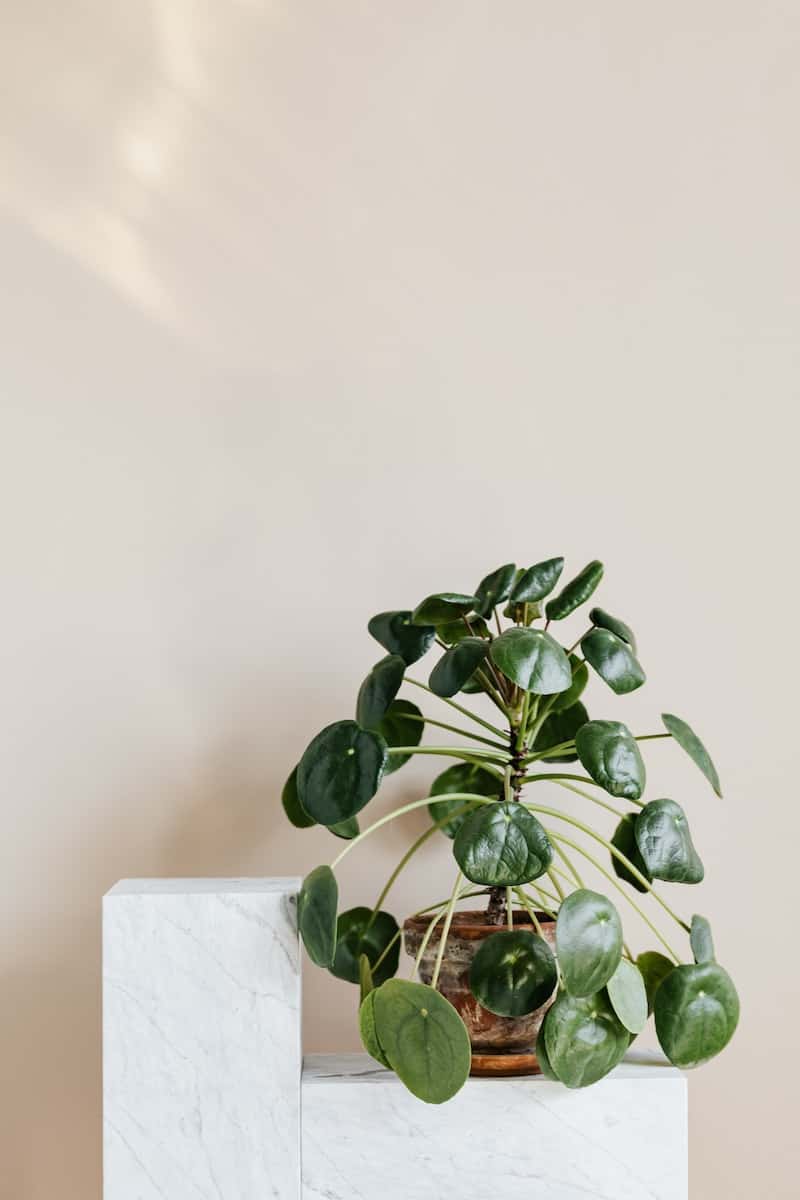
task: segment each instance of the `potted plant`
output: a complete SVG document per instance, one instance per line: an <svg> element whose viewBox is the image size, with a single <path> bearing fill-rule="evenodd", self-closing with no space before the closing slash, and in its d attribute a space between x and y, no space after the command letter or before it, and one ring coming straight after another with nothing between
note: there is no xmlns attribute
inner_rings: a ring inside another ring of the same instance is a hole
<svg viewBox="0 0 800 1200"><path fill-rule="evenodd" d="M621 721L589 715L581 697L592 669L616 696L631 692L646 682L629 625L596 606L571 645L556 636L564 620L590 599L604 574L595 560L558 591L564 559L555 557L521 570L507 563L482 579L473 594L437 593L411 610L379 613L367 627L386 652L360 686L354 718L331 723L312 740L284 787L283 807L294 826L324 825L346 842L331 864L314 869L303 882L298 909L299 931L312 961L360 987L359 1029L366 1049L423 1100L437 1104L455 1095L469 1074L540 1072L571 1087L588 1086L612 1070L653 1012L659 1043L673 1064L689 1069L721 1052L737 1028L739 1004L733 982L716 960L709 922L697 914L686 920L675 912L659 883L697 884L705 874L683 808L671 798L644 799L646 772L640 746L654 739L672 739L688 754L720 797L718 773L700 739L683 719L664 713L664 731L634 733ZM391 821L418 808L428 809L430 824L401 857L373 906L338 912L337 868L347 855ZM394 881L413 856L434 836L450 837L456 869L446 891L399 926L384 905ZM384 776L400 768L414 754L455 760L432 783L430 792L361 828L357 817L375 795ZM624 937L619 904L630 905L646 923L659 947L635 955ZM447 721L426 714L409 698L397 698L403 683L448 705ZM497 714L491 721L454 697L462 693L487 697ZM426 683L408 671L434 647L441 651ZM689 960L682 958L684 946L652 919L658 911L688 937ZM457 735L468 744L422 744L424 729ZM397 978L401 939L414 960L411 980ZM565 808L544 793L544 785L571 801ZM586 869L601 881L602 892L584 882Z"/></svg>

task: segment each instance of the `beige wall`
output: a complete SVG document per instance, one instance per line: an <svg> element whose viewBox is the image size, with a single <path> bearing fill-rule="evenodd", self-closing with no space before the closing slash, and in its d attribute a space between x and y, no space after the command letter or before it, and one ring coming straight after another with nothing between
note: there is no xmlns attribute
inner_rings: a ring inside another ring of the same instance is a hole
<svg viewBox="0 0 800 1200"><path fill-rule="evenodd" d="M620 702L595 684L592 711L652 729L663 706L694 721L715 752L727 791L720 803L672 746L652 744L650 793L684 801L708 866L707 883L676 900L713 918L720 956L741 986L743 1022L731 1051L691 1079L693 1197L796 1196L797 930L789 921L800 820L794 791L796 654L795 409L798 393L798 8L788 2L359 4L88 0L60 6L10 0L3 9L0 204L2 371L2 843L0 1125L3 1196L13 1200L95 1200L99 1195L99 899L120 875L302 872L334 852L326 833L295 834L280 818L278 789L306 741L325 722L350 713L359 681L379 652L364 631L368 615L449 586L468 589L496 563L565 553L575 569L595 555L607 561L602 601L637 627L649 686ZM305 1035L311 1049L355 1048L352 990L309 968ZM410 818L349 859L342 880L345 902L369 902L420 820ZM397 914L447 891L452 873L440 843L396 887ZM422 794L431 771L414 765L392 780L377 808Z"/></svg>

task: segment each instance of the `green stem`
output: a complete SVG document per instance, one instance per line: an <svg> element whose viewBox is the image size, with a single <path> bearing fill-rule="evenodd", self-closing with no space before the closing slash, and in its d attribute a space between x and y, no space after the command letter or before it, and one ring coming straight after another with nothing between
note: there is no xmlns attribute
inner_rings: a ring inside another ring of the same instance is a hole
<svg viewBox="0 0 800 1200"><path fill-rule="evenodd" d="M419 746L392 746L387 748L387 754L392 755L409 755L418 754L441 755L461 758L467 756L471 759L481 758L500 766L504 766L510 757L508 751L491 751L480 748L441 747Z"/></svg>
<svg viewBox="0 0 800 1200"><path fill-rule="evenodd" d="M506 737L505 732L477 715L467 708L448 698L439 696L430 687L423 683L406 676L405 681L428 692L464 715L470 718L502 739Z"/></svg>
<svg viewBox="0 0 800 1200"><path fill-rule="evenodd" d="M433 974L430 986L435 990L437 986L444 954L445 947L452 921L454 911L458 896L462 875L460 870L457 874L451 898L446 911L444 923L442 930Z"/></svg>
<svg viewBox="0 0 800 1200"><path fill-rule="evenodd" d="M428 828L418 837L401 858L387 880L375 903L367 928L369 928L380 910L392 886L412 857L425 843L433 834L440 830L442 826L452 819L451 814L447 817Z"/></svg>
<svg viewBox="0 0 800 1200"><path fill-rule="evenodd" d="M542 773L533 775L525 776L522 781L525 784L538 781L547 781L570 780L600 787L602 786L589 777L565 773Z"/></svg>
<svg viewBox="0 0 800 1200"><path fill-rule="evenodd" d="M554 694L538 704L534 713L534 717L529 728L526 731L526 737L529 744L532 745L534 741L557 699L559 694Z"/></svg>
<svg viewBox="0 0 800 1200"><path fill-rule="evenodd" d="M657 734L643 735L635 735L635 741L664 739L671 738L673 734L667 733L655 733Z"/></svg>
<svg viewBox="0 0 800 1200"><path fill-rule="evenodd" d="M371 971L373 976L378 969L389 952L395 944L402 934L402 929L398 929L397 931L390 941L386 946L378 958L371 966Z"/></svg>
<svg viewBox="0 0 800 1200"><path fill-rule="evenodd" d="M567 868L571 872L574 881L578 888L584 888L585 884L574 865L565 852L562 847L557 845L556 850Z"/></svg>
<svg viewBox="0 0 800 1200"><path fill-rule="evenodd" d="M533 906L523 892L521 888L515 887L514 890L523 906L529 915L536 931L539 936L543 936L542 928Z"/></svg>
<svg viewBox="0 0 800 1200"><path fill-rule="evenodd" d="M489 678L482 669L478 668L475 672L476 676L481 683L485 690L496 706L506 717L510 719L510 714L509 709L502 695L494 686Z"/></svg>
<svg viewBox="0 0 800 1200"><path fill-rule="evenodd" d="M424 806L442 797L429 796L404 805L380 818L354 838L348 841L339 854L330 865L332 870L336 868L348 853L367 837L391 821L409 812ZM452 793L447 796L448 800L458 800L473 801L480 804L492 804L497 802L486 797L468 793Z"/></svg>
<svg viewBox="0 0 800 1200"><path fill-rule="evenodd" d="M616 808L600 798L578 788L568 782L561 780L555 780L556 784L582 797L612 813L620 819L624 818L625 814Z"/></svg>
<svg viewBox="0 0 800 1200"><path fill-rule="evenodd" d="M559 899L559 902L563 902L566 895L551 868L547 873L554 887Z"/></svg>
<svg viewBox="0 0 800 1200"><path fill-rule="evenodd" d="M512 901L512 891L511 887L506 887L506 901L508 925L509 930L513 932L514 928Z"/></svg>
<svg viewBox="0 0 800 1200"><path fill-rule="evenodd" d="M483 744L498 750L507 751L507 745L478 735L469 730L464 729L436 720L424 715L405 713L404 718L440 728Z"/></svg>

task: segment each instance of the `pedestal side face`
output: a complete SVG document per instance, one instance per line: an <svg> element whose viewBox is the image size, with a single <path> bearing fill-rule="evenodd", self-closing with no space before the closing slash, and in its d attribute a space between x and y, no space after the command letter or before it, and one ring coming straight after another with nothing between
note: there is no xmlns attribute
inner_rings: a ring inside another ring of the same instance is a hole
<svg viewBox="0 0 800 1200"><path fill-rule="evenodd" d="M125 881L106 895L103 905L104 1139L104 1200L299 1200L300 1081L300 981L296 915L297 879L279 880Z"/></svg>
<svg viewBox="0 0 800 1200"><path fill-rule="evenodd" d="M447 1195L462 1200L485 1200L493 1196L512 1200L687 1200L687 1103L685 1078L676 1070L653 1064L627 1063L589 1090L573 1091L539 1077L520 1079L471 1079L453 1101L441 1106L426 1106L409 1094L393 1076L364 1056L313 1056L306 1060L303 1082L303 1200L439 1200Z"/></svg>

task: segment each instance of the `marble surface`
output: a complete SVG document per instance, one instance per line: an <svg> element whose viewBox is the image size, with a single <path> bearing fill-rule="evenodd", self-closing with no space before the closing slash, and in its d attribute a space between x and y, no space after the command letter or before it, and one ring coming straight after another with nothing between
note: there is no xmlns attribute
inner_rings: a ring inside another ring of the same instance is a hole
<svg viewBox="0 0 800 1200"><path fill-rule="evenodd" d="M293 1200L299 1198L300 1049L300 980L296 914L297 878L261 880L125 880L107 894L103 902L104 990L104 1196L106 1200Z"/></svg>
<svg viewBox="0 0 800 1200"><path fill-rule="evenodd" d="M460 1200L486 1200L491 1195L518 1200L687 1200L687 1094L685 1077L655 1055L636 1054L592 1088L574 1092L540 1077L494 1080L472 1079L447 1106L427 1106L412 1097L394 1076L365 1055L309 1056L303 1064L303 1200L438 1200L451 1193Z"/></svg>

